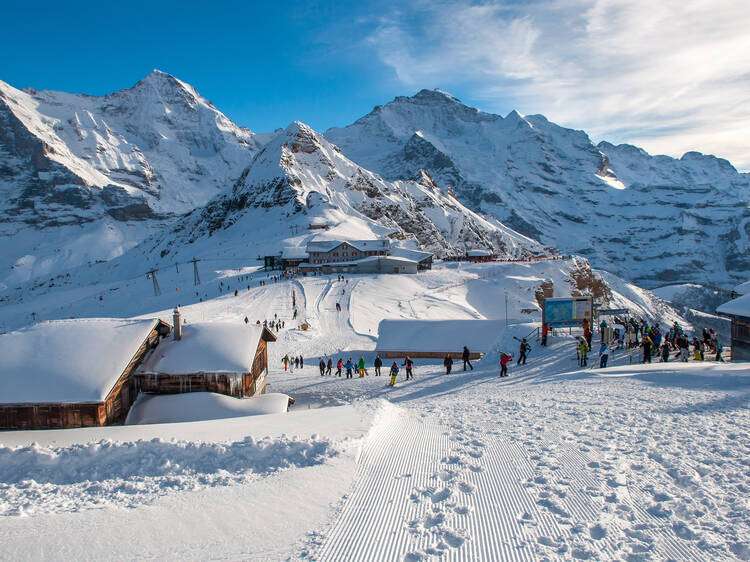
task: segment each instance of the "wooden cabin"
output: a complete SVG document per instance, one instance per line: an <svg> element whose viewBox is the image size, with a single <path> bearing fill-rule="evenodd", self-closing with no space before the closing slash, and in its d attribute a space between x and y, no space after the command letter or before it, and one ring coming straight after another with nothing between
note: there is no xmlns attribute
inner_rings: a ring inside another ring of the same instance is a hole
<svg viewBox="0 0 750 562"><path fill-rule="evenodd" d="M276 340L276 336L266 327L261 325L218 322L212 323L206 322L183 325L180 340L173 339L164 343L152 353L136 374L136 384L139 392L158 394L170 394L192 392L212 392L237 397L252 397L266 392L268 368L267 344Z"/></svg>
<svg viewBox="0 0 750 562"><path fill-rule="evenodd" d="M66 428L100 426L123 423L138 393L134 373L149 353L172 328L168 324L158 319L135 320L93 318L43 322L22 330L0 335L0 430Z"/></svg>

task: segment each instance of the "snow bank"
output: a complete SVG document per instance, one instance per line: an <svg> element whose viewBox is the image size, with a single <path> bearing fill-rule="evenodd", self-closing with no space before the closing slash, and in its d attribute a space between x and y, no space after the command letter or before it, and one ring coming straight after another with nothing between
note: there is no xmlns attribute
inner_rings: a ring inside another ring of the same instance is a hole
<svg viewBox="0 0 750 562"><path fill-rule="evenodd" d="M152 501L171 492L247 483L259 476L286 469L318 465L340 454L331 441L314 436L307 439L281 437L257 439L249 436L241 440L227 443L200 443L185 441L165 441L161 439L120 443L108 441L67 447L43 447L36 444L18 448L0 447L0 481L3 490L0 515L26 515L35 513L75 511L106 506L132 507Z"/></svg>
<svg viewBox="0 0 750 562"><path fill-rule="evenodd" d="M438 320L434 321L414 320L381 320L378 330L379 337L376 349L379 351L392 350L390 351L461 352L465 345L472 351L484 352L492 345L500 331L504 326L504 322L499 320Z"/></svg>
<svg viewBox="0 0 750 562"><path fill-rule="evenodd" d="M250 398L238 398L209 392L194 392L185 394L165 395L157 395L141 394L133 405L126 421L126 425L176 423L280 413L287 412L290 397L286 394L272 393Z"/></svg>
<svg viewBox="0 0 750 562"><path fill-rule="evenodd" d="M131 320L100 318L48 321L11 333L0 335L0 402L12 403L100 402L104 400L135 354L157 323L156 319Z"/></svg>
<svg viewBox="0 0 750 562"><path fill-rule="evenodd" d="M209 372L250 372L255 352L263 328L254 324L245 325L240 322L235 323L225 322L201 322L184 325L182 332L182 340L169 340L162 343L143 366L141 372L184 374L204 371Z"/></svg>

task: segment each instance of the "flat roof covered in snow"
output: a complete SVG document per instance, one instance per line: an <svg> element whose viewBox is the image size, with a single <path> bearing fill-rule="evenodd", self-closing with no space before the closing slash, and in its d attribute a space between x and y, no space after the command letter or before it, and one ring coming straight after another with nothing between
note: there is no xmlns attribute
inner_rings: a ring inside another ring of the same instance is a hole
<svg viewBox="0 0 750 562"><path fill-rule="evenodd" d="M129 320L125 319L89 318L51 321L39 323L28 328L0 335L0 402L7 404L74 403L101 402L105 399L136 353L138 349L158 323L157 319Z"/></svg>
<svg viewBox="0 0 750 562"><path fill-rule="evenodd" d="M431 352L461 352L466 345L472 352L486 352L493 344L506 325L503 320L382 320L379 325L378 330L379 335L376 350L380 351Z"/></svg>
<svg viewBox="0 0 750 562"><path fill-rule="evenodd" d="M736 286L733 290L733 291L742 295L745 295L750 294L750 281L746 282Z"/></svg>
<svg viewBox="0 0 750 562"><path fill-rule="evenodd" d="M728 315L741 316L746 318L750 318L750 294L746 294L743 296L728 302L716 308L716 312L720 314Z"/></svg>
<svg viewBox="0 0 750 562"><path fill-rule="evenodd" d="M142 373L184 374L204 372L250 372L258 343L262 334L263 326L252 324L221 322L190 323L182 326L182 339L178 341L172 339L162 342L138 371Z"/></svg>

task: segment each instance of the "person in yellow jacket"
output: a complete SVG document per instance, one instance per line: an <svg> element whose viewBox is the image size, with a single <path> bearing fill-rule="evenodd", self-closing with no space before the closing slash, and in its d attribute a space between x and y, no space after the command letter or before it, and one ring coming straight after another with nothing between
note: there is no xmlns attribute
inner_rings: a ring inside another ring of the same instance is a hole
<svg viewBox="0 0 750 562"><path fill-rule="evenodd" d="M580 367L587 367L587 354L589 350L589 347L585 339L586 338L581 338L578 347L579 356L580 360Z"/></svg>

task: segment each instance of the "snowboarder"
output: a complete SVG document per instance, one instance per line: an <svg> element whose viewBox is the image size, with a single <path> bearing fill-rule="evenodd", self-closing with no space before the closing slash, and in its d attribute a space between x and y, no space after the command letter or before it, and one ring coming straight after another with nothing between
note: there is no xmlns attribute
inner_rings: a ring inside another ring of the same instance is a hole
<svg viewBox="0 0 750 562"><path fill-rule="evenodd" d="M413 378L413 362L411 358L407 355L403 364L402 365L406 366L406 380L409 380Z"/></svg>
<svg viewBox="0 0 750 562"><path fill-rule="evenodd" d="M399 368L396 362L397 361L394 361L391 367L390 371L391 379L389 385L390 386L394 386L396 381L397 376L399 371Z"/></svg>
<svg viewBox="0 0 750 562"><path fill-rule="evenodd" d="M319 364L320 374L322 376L326 375L325 374L326 364L323 358L321 356Z"/></svg>
<svg viewBox="0 0 750 562"><path fill-rule="evenodd" d="M343 362L341 358L339 358L337 362L337 376L340 377L342 376L342 369L344 365Z"/></svg>
<svg viewBox="0 0 750 562"><path fill-rule="evenodd" d="M513 358L513 354L508 354L504 352L500 352L500 364L501 368L500 373L500 377L504 377L508 376L508 369L507 365Z"/></svg>
<svg viewBox="0 0 750 562"><path fill-rule="evenodd" d="M608 346L606 342L602 341L599 351L600 361L600 368L602 369L607 367L608 357Z"/></svg>
<svg viewBox="0 0 750 562"><path fill-rule="evenodd" d="M464 346L462 356L463 366L463 370L466 371L466 369L467 363L470 368L473 371L473 367L470 361L470 352L467 346Z"/></svg>
<svg viewBox="0 0 750 562"><path fill-rule="evenodd" d="M444 364L446 370L446 374L449 375L451 372L452 368L453 360L450 354L449 354L445 356L443 364Z"/></svg>
<svg viewBox="0 0 750 562"><path fill-rule="evenodd" d="M380 358L379 353L376 357L374 361L375 372L375 376L380 376L381 374L382 359Z"/></svg>
<svg viewBox="0 0 750 562"><path fill-rule="evenodd" d="M531 346L527 342L526 338L522 338L520 345L519 352L519 358L516 365L526 364L527 353L531 350Z"/></svg>
<svg viewBox="0 0 750 562"><path fill-rule="evenodd" d="M353 366L354 366L351 358L349 358L346 363L345 365L346 369L346 378L352 378L353 372L352 374Z"/></svg>

